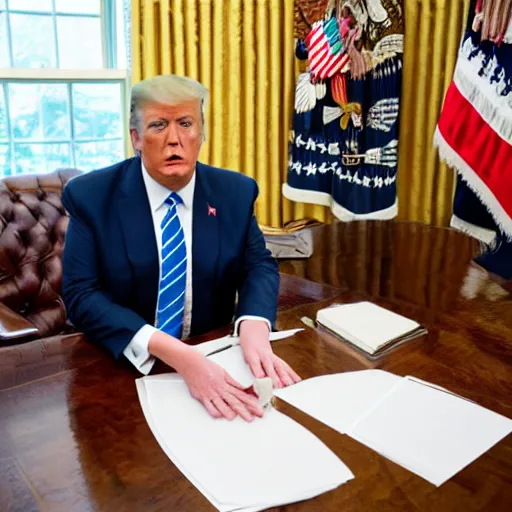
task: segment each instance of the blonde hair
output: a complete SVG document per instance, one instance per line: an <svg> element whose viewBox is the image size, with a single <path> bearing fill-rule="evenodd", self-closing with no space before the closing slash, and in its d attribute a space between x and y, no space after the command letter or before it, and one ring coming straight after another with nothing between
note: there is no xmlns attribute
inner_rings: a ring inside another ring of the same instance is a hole
<svg viewBox="0 0 512 512"><path fill-rule="evenodd" d="M160 75L144 80L136 84L131 91L130 114L130 128L139 132L141 127L141 114L145 105L152 103L167 105L175 105L196 99L200 101L201 107L201 114L204 136L206 135L205 112L205 107L208 97L208 90L199 82L188 77L175 75Z"/></svg>

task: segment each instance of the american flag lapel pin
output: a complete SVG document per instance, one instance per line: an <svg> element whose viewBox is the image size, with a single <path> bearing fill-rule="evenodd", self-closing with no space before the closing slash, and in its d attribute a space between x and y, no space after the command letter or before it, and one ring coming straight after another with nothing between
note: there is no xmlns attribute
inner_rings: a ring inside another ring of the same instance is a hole
<svg viewBox="0 0 512 512"><path fill-rule="evenodd" d="M216 216L216 208L212 207L209 203L208 205L208 216Z"/></svg>

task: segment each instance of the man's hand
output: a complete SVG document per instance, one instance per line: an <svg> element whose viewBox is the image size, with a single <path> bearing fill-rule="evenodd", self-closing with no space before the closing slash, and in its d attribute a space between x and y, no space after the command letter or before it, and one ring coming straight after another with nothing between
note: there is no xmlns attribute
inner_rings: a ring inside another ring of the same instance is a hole
<svg viewBox="0 0 512 512"><path fill-rule="evenodd" d="M238 415L247 421L252 421L254 417L261 417L264 413L256 397L244 391L241 385L237 382L222 368L179 340L157 330L150 338L148 346L149 352L177 371L184 379L192 396L201 402L212 416L216 418L224 417L231 421Z"/></svg>
<svg viewBox="0 0 512 512"><path fill-rule="evenodd" d="M265 322L258 320L245 320L241 322L239 330L240 342L244 355L246 361L250 367L252 372L256 378L271 377L275 388L281 388L299 382L301 379L291 368L287 363L275 355L272 350L269 338L270 335L268 326Z"/></svg>
<svg viewBox="0 0 512 512"><path fill-rule="evenodd" d="M212 416L216 418L224 417L229 420L233 420L238 415L248 422L252 421L254 416L263 417L264 411L258 403L257 398L245 392L240 384L236 381L222 368L217 364L198 353L192 351L186 358L186 362L180 367L179 372L184 378L192 396L201 402Z"/></svg>

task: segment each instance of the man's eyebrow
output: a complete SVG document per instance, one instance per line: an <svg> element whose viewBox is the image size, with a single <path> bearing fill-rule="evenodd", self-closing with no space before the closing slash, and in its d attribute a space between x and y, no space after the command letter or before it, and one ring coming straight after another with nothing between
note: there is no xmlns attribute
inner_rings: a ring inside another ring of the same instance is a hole
<svg viewBox="0 0 512 512"><path fill-rule="evenodd" d="M180 116L181 117L177 118L177 121L182 121L187 119L191 119L193 120L194 118L195 117L189 114L186 115Z"/></svg>

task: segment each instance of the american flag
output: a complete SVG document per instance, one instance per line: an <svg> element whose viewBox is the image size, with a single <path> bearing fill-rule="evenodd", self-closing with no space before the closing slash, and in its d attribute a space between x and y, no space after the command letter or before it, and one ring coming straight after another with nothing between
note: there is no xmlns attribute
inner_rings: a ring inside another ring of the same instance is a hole
<svg viewBox="0 0 512 512"><path fill-rule="evenodd" d="M349 57L345 51L339 36L336 19L332 18L325 24L321 21L315 23L311 31L306 38L306 42L308 49L308 56L311 74L318 79L323 79L331 77L343 68L349 60Z"/></svg>

